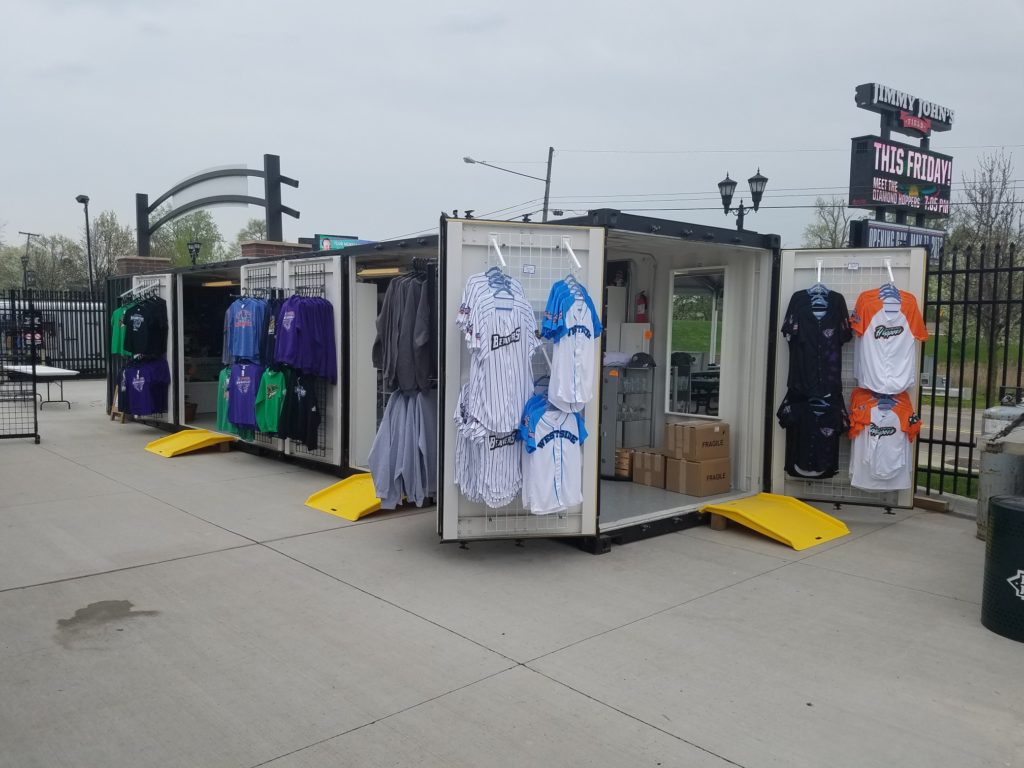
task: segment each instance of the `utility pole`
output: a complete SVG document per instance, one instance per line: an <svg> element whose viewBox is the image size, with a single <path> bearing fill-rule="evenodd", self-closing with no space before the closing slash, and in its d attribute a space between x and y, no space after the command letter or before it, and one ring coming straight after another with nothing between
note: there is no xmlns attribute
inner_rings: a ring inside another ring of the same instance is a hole
<svg viewBox="0 0 1024 768"><path fill-rule="evenodd" d="M542 219L543 223L548 221L548 216L551 178L554 148L549 146L547 163L547 167L543 205Z"/></svg>
<svg viewBox="0 0 1024 768"><path fill-rule="evenodd" d="M28 286L28 271L30 243L32 237L41 237L42 235L38 233L32 233L23 231L19 231L19 234L26 236L26 247L24 255L21 257L21 261L23 268L23 290L27 290Z"/></svg>

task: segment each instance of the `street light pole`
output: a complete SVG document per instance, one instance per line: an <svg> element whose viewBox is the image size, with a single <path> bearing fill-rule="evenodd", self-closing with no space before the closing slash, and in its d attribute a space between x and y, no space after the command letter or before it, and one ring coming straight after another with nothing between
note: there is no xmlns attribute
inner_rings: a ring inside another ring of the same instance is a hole
<svg viewBox="0 0 1024 768"><path fill-rule="evenodd" d="M542 182L545 184L542 214L542 221L546 222L548 218L551 178L554 148L549 146L546 173L546 177L542 178L498 166L484 161L480 161L468 156L463 156L463 161L468 164L476 164Z"/></svg>
<svg viewBox="0 0 1024 768"><path fill-rule="evenodd" d="M19 234L26 236L26 246L24 255L21 258L21 262L23 269L23 290L27 290L28 286L28 266L30 259L29 254L31 237L41 237L42 235L38 233L34 233L19 231Z"/></svg>
<svg viewBox="0 0 1024 768"><path fill-rule="evenodd" d="M726 178L719 182L718 187L722 201L725 214L734 213L737 217L737 230L743 230L745 215L751 211L750 207L744 206L742 198L738 208L731 208L731 202L738 182L731 179L727 173ZM759 207L768 179L761 174L759 167L757 173L748 180L753 203L752 211L757 212Z"/></svg>
<svg viewBox="0 0 1024 768"><path fill-rule="evenodd" d="M85 194L76 196L76 201L84 205L84 210L87 240L87 256L88 270L90 293L90 297L95 297L93 263L91 249L91 239L90 222L88 209L89 197Z"/></svg>

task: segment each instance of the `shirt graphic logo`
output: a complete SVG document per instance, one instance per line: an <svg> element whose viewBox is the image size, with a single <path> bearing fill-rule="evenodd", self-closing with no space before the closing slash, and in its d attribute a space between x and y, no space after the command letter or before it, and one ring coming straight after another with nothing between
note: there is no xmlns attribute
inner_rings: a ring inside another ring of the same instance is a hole
<svg viewBox="0 0 1024 768"><path fill-rule="evenodd" d="M253 324L253 319L251 310L245 309L240 309L237 313L235 318L234 327L239 328L251 327Z"/></svg>
<svg viewBox="0 0 1024 768"><path fill-rule="evenodd" d="M823 330L823 335L828 339L832 338L834 334L834 329L832 328L827 328Z"/></svg>
<svg viewBox="0 0 1024 768"><path fill-rule="evenodd" d="M498 334L491 334L491 350L493 351L512 344L520 342L521 336L521 328L516 328L514 331L506 336L502 336Z"/></svg>
<svg viewBox="0 0 1024 768"><path fill-rule="evenodd" d="M140 314L134 314L129 318L131 323L133 331L138 331L143 323L145 318Z"/></svg>
<svg viewBox="0 0 1024 768"><path fill-rule="evenodd" d="M823 435L827 437L831 437L835 432L834 428L826 427L820 427L820 431Z"/></svg>
<svg viewBox="0 0 1024 768"><path fill-rule="evenodd" d="M1024 600L1024 570L1019 569L1015 575L1006 580L1013 587L1017 595L1020 599Z"/></svg>
<svg viewBox="0 0 1024 768"><path fill-rule="evenodd" d="M889 327L883 325L875 326L874 335L874 339L888 339L898 336L903 333L904 329L902 326Z"/></svg>
<svg viewBox="0 0 1024 768"><path fill-rule="evenodd" d="M283 314L282 319L282 324L285 330L291 330L294 321L295 313L294 311L288 311Z"/></svg>
<svg viewBox="0 0 1024 768"><path fill-rule="evenodd" d="M574 444L578 442L578 436L567 430L558 429L560 430L553 430L543 437L537 444L538 449L542 448L547 444L556 439L564 439Z"/></svg>
<svg viewBox="0 0 1024 768"><path fill-rule="evenodd" d="M885 427L881 427L871 422L869 430L869 435L873 437L884 437L896 434L896 428L892 426Z"/></svg>
<svg viewBox="0 0 1024 768"><path fill-rule="evenodd" d="M589 339L593 338L592 337L591 331L586 327L582 325L575 325L569 328L566 335L571 336L579 334L583 334Z"/></svg>
<svg viewBox="0 0 1024 768"><path fill-rule="evenodd" d="M251 377L243 374L236 379L236 387L240 393L244 394L249 392L252 381Z"/></svg>
<svg viewBox="0 0 1024 768"><path fill-rule="evenodd" d="M139 392L142 392L145 386L146 380L144 376L142 376L140 372L136 372L136 374L132 382L132 385L135 390Z"/></svg>
<svg viewBox="0 0 1024 768"><path fill-rule="evenodd" d="M271 400L275 398L279 393L280 389L278 385L274 384L268 384L265 391L265 395L266 399Z"/></svg>
<svg viewBox="0 0 1024 768"><path fill-rule="evenodd" d="M300 399L305 398L307 391L301 384L297 384L294 388L295 396Z"/></svg>
<svg viewBox="0 0 1024 768"><path fill-rule="evenodd" d="M494 450L505 447L510 447L514 445L516 436L516 432L512 432L507 435L500 437L496 435L489 436L489 446L490 450Z"/></svg>

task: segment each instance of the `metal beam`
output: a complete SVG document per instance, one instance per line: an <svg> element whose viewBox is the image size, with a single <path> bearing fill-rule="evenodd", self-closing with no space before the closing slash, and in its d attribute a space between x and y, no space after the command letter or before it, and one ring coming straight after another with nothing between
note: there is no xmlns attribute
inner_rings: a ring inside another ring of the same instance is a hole
<svg viewBox="0 0 1024 768"><path fill-rule="evenodd" d="M178 193L196 184L213 179L235 176L245 176L264 177L264 171L258 169L236 168L230 168L204 172L184 180L163 194L149 206L149 213L153 212L164 202Z"/></svg>
<svg viewBox="0 0 1024 768"><path fill-rule="evenodd" d="M164 224L194 210L208 206L220 204L242 204L262 206L266 204L261 198L245 195L216 195L194 200L175 209L166 214L148 228L148 234L151 235Z"/></svg>

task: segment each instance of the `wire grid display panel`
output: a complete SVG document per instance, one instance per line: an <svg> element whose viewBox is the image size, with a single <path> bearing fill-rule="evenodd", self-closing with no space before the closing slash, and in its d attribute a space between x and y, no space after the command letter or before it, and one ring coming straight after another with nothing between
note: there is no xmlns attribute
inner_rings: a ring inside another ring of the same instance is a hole
<svg viewBox="0 0 1024 768"><path fill-rule="evenodd" d="M270 299L278 296L281 288L281 268L280 263L253 265L242 265L241 272L241 287L247 295L266 299ZM283 450L283 442L273 435L256 431L253 435L252 443L279 451ZM263 365L268 365L271 361L263 360Z"/></svg>
<svg viewBox="0 0 1024 768"><path fill-rule="evenodd" d="M340 337L341 308L340 259L336 257L314 259L297 259L284 262L285 294L324 298L333 305L334 332L336 351L339 361L341 352ZM340 376L338 385L328 383L325 378L315 377L314 393L321 418L318 429L316 446L312 448L293 440L286 441L289 453L325 463L336 464L337 448L340 443Z"/></svg>
<svg viewBox="0 0 1024 768"><path fill-rule="evenodd" d="M35 323L36 313L30 309L30 303L15 291L11 291L5 301L4 294L0 292L0 438L33 437L37 436L36 385L34 376L8 370L8 366L33 366L33 358L37 356Z"/></svg>
<svg viewBox="0 0 1024 768"><path fill-rule="evenodd" d="M920 305L925 253L920 249L838 249L823 251L794 251L784 252L780 285L779 324L780 329L791 295L796 291L805 290L818 282L818 260L822 262L821 281L828 289L842 294L851 313L860 294L866 290L877 289L889 280L888 260L897 288L914 294ZM784 494L807 500L889 507L911 507L913 503L913 489L898 491L872 491L852 487L849 469L851 440L840 439L839 470L831 479L805 480L789 476L784 472L785 450L785 432L776 423L773 456L773 487L782 489ZM774 408L778 407L785 395L789 364L789 351L787 341L779 336ZM855 340L843 345L842 364L843 399L848 403L851 392L858 385L852 371ZM916 408L917 386L908 392ZM921 351L918 343L915 370L919 369Z"/></svg>
<svg viewBox="0 0 1024 768"><path fill-rule="evenodd" d="M444 453L445 505L457 504L457 535L451 535L446 521L446 538L480 538L593 534L596 530L597 442L599 405L596 399L584 412L587 431L593 437L584 444L583 469L584 504L560 513L534 515L524 508L521 497L499 510L466 500L453 485L456 435L451 419L460 386L468 381L471 359L461 336L453 325L467 278L495 266L521 283L540 327L551 286L571 272L598 299L594 306L601 307L600 294L603 277L603 244L593 230L464 222L459 226L461 237L454 260L451 238L460 236L450 231L449 245L446 329L446 400L448 413L442 414L446 436ZM535 379L548 375L551 346L550 341L538 348L531 361ZM594 393L599 392L600 364L596 359Z"/></svg>
<svg viewBox="0 0 1024 768"><path fill-rule="evenodd" d="M148 295L156 296L166 301L168 318L168 327L165 357L171 370L170 382L168 387L167 400L169 408L174 404L178 391L174 368L171 356L174 348L172 341L175 334L178 307L172 299L172 286L176 276L167 273L150 275L132 276L132 293L130 297L126 297L127 301ZM167 411L140 416L129 415L130 419L145 422L159 421L165 423L172 423L172 418ZM180 344L177 355L179 370L184 370L184 345ZM114 384L119 387L120 375ZM183 416L183 412L179 411L179 420ZM127 362L125 367L131 363Z"/></svg>

